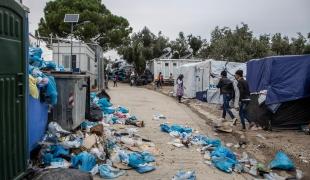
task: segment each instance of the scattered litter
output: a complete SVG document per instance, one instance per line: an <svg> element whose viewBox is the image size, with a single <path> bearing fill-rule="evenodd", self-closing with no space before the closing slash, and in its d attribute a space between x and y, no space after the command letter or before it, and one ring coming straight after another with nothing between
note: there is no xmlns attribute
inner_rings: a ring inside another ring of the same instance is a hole
<svg viewBox="0 0 310 180"><path fill-rule="evenodd" d="M227 143L226 145L227 147L231 147L235 144L231 143Z"/></svg>
<svg viewBox="0 0 310 180"><path fill-rule="evenodd" d="M73 157L71 161L73 167L76 168L77 168L85 172L89 172L95 167L96 163L96 157L91 154L87 152L83 152L78 155Z"/></svg>
<svg viewBox="0 0 310 180"><path fill-rule="evenodd" d="M240 145L239 144L235 144L234 147L235 148L240 148Z"/></svg>
<svg viewBox="0 0 310 180"><path fill-rule="evenodd" d="M286 177L279 176L278 174L274 173L270 173L268 174L264 174L264 178L267 180L286 180Z"/></svg>
<svg viewBox="0 0 310 180"><path fill-rule="evenodd" d="M204 157L204 159L210 161L211 160L211 156L209 152L207 152L209 151L205 152Z"/></svg>
<svg viewBox="0 0 310 180"><path fill-rule="evenodd" d="M266 139L263 135L259 134L257 134L256 137L258 137L264 140L266 140Z"/></svg>
<svg viewBox="0 0 310 180"><path fill-rule="evenodd" d="M54 122L50 122L48 125L48 131L52 133L53 134L61 133L62 134L70 134L70 132L63 129L62 128L58 123Z"/></svg>
<svg viewBox="0 0 310 180"><path fill-rule="evenodd" d="M289 170L293 170L295 167L293 162L292 161L284 152L280 151L276 154L276 155L274 159L271 161L269 165L271 169L276 169Z"/></svg>
<svg viewBox="0 0 310 180"><path fill-rule="evenodd" d="M205 160L204 163L210 166L212 165L212 162L207 160Z"/></svg>
<svg viewBox="0 0 310 180"><path fill-rule="evenodd" d="M139 136L137 128L132 128L125 125L133 125L139 127L144 127L144 121L138 120L136 116L129 114L129 109L122 106L114 107L109 98L105 96L101 98L95 93L90 93L90 121L86 120L80 124L80 128L70 132L63 129L59 124L52 122L48 125L48 130L40 143L42 147L40 155L40 159L34 160L34 166L45 168L74 168L95 175L99 173L102 178L115 178L125 174L125 170L134 169L140 173L146 173L155 170L155 159L153 155L160 155L159 151L151 140ZM186 134L181 136L186 139ZM183 146L181 139L179 143Z"/></svg>
<svg viewBox="0 0 310 180"><path fill-rule="evenodd" d="M111 179L119 177L125 174L126 172L123 170L121 170L114 168L107 164L103 164L98 167L100 176L103 178L107 179Z"/></svg>
<svg viewBox="0 0 310 180"><path fill-rule="evenodd" d="M212 160L212 164L213 162L214 166L223 171L228 173L232 172L233 168L237 162L236 156L228 149L224 147L219 147L215 149L211 154Z"/></svg>
<svg viewBox="0 0 310 180"><path fill-rule="evenodd" d="M224 124L214 126L215 130L219 132L228 133L232 133L233 131L232 126L231 128L231 124L223 123Z"/></svg>
<svg viewBox="0 0 310 180"><path fill-rule="evenodd" d="M167 119L164 115L160 114L154 114L153 116L153 120L166 120Z"/></svg>
<svg viewBox="0 0 310 180"><path fill-rule="evenodd" d="M172 180L196 180L196 176L195 171L186 171L188 172L184 171L180 170L181 171L178 171L174 177L173 176Z"/></svg>
<svg viewBox="0 0 310 180"><path fill-rule="evenodd" d="M91 149L96 143L96 136L97 135L93 134L89 136L88 136L84 139L83 146L84 147L87 149Z"/></svg>
<svg viewBox="0 0 310 180"><path fill-rule="evenodd" d="M102 136L103 134L103 125L101 124L99 124L95 126L90 129L90 132L97 135L98 136Z"/></svg>
<svg viewBox="0 0 310 180"><path fill-rule="evenodd" d="M301 170L297 169L296 170L296 176L297 180L301 180L303 177L303 172Z"/></svg>

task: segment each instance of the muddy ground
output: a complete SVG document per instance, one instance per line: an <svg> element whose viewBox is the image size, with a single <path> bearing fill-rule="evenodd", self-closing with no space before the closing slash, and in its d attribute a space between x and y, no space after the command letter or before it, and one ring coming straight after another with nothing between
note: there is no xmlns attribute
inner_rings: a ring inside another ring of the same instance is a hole
<svg viewBox="0 0 310 180"><path fill-rule="evenodd" d="M213 132L209 125L206 124L204 119L199 116L184 104L178 104L175 100L157 92L143 88L131 87L127 85L120 84L119 87L109 89L108 92L112 99L113 105L123 105L129 108L131 113L139 119L145 121L145 127L138 129L138 134L150 140L155 144L159 151L159 152L156 156L156 170L145 174L140 174L133 170L127 171L127 175L119 177L118 179L135 180L141 179L146 180L171 180L178 170L193 170L196 172L197 178L201 180L207 179L222 180L227 179L231 180L248 179L251 177L246 174L239 174L235 173L229 174L223 172L211 166L204 163L203 155L196 150L200 147L198 146L192 146L189 148L183 147L179 148L167 143L174 141L175 138L171 137L168 133L161 132L160 128L160 124L166 122L186 125L201 133L209 136L213 136ZM153 120L153 115L157 113L163 113L167 118L167 120ZM94 178L99 180L99 177Z"/></svg>
<svg viewBox="0 0 310 180"><path fill-rule="evenodd" d="M281 150L287 153L292 159L296 165L297 168L303 171L304 175L304 179L310 179L310 136L303 133L303 132L294 130L270 131L261 130L244 132L240 131L241 127L240 122L236 127L232 127L234 132L230 133L215 133L226 143L231 143L236 144L242 140L244 140L240 138L245 135L247 144L244 149L242 148L236 148L232 147L233 150L238 153L242 153L242 151L246 151L249 154L257 159L257 160L266 164L274 157L275 153ZM213 127L214 125L218 123L221 116L221 111L218 105L204 103L198 100L194 99L187 99L183 101L189 108L203 119L209 127ZM166 95L171 97L171 92L173 91L173 87L166 86L161 89L155 91ZM154 86L150 85L144 87L148 89L154 90ZM286 172L280 171L277 173L287 176Z"/></svg>

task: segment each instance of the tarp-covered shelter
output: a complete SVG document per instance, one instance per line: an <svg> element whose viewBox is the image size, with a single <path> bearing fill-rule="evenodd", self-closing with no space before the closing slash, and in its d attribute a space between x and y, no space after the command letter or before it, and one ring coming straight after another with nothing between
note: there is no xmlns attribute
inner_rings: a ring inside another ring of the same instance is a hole
<svg viewBox="0 0 310 180"><path fill-rule="evenodd" d="M254 121L267 128L289 128L287 129L297 128L302 125L310 123L310 55L300 55L296 56L276 56L252 60L247 63L247 79L249 83L250 92L252 93L252 100L249 106L249 115L251 120Z"/></svg>
<svg viewBox="0 0 310 180"><path fill-rule="evenodd" d="M179 74L184 74L184 85L186 89L184 91L184 96L187 98L195 98L197 92L206 91L207 98L207 102L217 104L221 104L221 101L219 89L216 86L220 78L221 71L226 70L228 73L228 77L234 82L234 75L235 71L240 70L240 69L244 71L244 74L246 74L246 63L241 63L222 61L218 61L211 59L210 59L197 63L192 63L183 65L178 67L175 76L175 80ZM175 93L176 91L176 84L175 86Z"/></svg>

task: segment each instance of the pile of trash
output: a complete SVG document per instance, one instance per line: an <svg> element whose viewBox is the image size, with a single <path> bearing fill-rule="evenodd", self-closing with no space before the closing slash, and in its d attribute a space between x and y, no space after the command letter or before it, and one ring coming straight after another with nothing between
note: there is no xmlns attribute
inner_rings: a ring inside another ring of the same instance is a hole
<svg viewBox="0 0 310 180"><path fill-rule="evenodd" d="M102 96L102 93L91 93L91 100L92 108L91 117L92 121L86 120L80 124L78 128L73 131L64 130L60 125L55 122L50 122L46 133L43 139L40 143L40 149L33 163L33 168L43 169L66 168L72 168L95 175L98 174L100 177L109 179L118 177L126 174L126 170L132 169L140 173L144 173L152 171L156 169L155 164L155 155L159 155L159 152L156 148L154 143L147 139L138 135L138 131L134 126L141 127L145 124L134 116L130 115L128 108L121 106L114 107L110 101L110 97L106 96ZM93 112L98 111L98 107L102 116ZM126 126L127 125L135 125L133 126Z"/></svg>
<svg viewBox="0 0 310 180"><path fill-rule="evenodd" d="M248 154L244 152L240 155L234 152L228 147L232 146L228 143L226 146L222 144L221 140L208 137L204 135L194 132L192 128L177 124L170 125L166 123L160 124L161 132L170 133L168 134L176 139L172 142L167 143L180 148L183 147L189 147L194 145L201 147L197 150L203 155L204 161L207 165L213 166L224 172L229 173L235 172L238 173L247 173L255 177L261 176L267 179L274 179L280 177L282 177L271 170L273 169L291 171L296 170L295 178L299 179L302 175L301 171L295 168L295 166L293 162L284 152L280 151L276 154L275 158L266 166L262 163L258 162L255 158L250 158Z"/></svg>
<svg viewBox="0 0 310 180"><path fill-rule="evenodd" d="M53 105L57 104L57 92L56 83L54 77L43 72L44 71L64 71L64 68L56 65L54 62L50 61L44 61L42 57L42 49L37 47L30 47L29 50L29 66L28 70L29 76L29 92L31 96L35 99L40 99L41 102L46 102L44 103Z"/></svg>

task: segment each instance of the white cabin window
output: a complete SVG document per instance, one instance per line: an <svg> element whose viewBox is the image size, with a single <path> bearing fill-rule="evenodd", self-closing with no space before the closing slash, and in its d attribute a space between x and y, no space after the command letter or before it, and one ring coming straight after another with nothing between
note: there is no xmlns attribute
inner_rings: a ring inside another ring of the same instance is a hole
<svg viewBox="0 0 310 180"><path fill-rule="evenodd" d="M90 71L90 57L87 57L87 70Z"/></svg>
<svg viewBox="0 0 310 180"><path fill-rule="evenodd" d="M64 68L70 68L70 55L63 55L63 64Z"/></svg>

